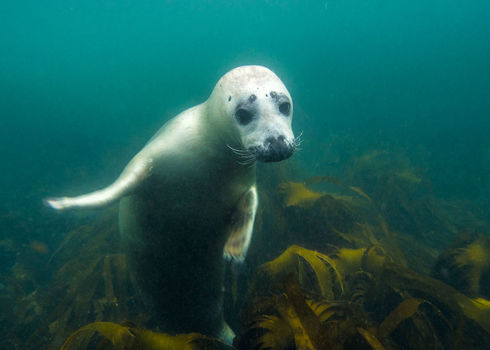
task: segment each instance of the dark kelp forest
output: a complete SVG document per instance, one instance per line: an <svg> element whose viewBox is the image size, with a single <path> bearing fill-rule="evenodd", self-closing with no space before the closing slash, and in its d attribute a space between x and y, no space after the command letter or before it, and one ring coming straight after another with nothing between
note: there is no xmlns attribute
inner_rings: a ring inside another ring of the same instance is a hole
<svg viewBox="0 0 490 350"><path fill-rule="evenodd" d="M0 318L4 335L0 344L3 349L13 349L17 343L26 348L51 349L375 349L487 349L490 343L490 243L488 223L470 211L465 202L439 199L431 193L431 182L403 156L385 151L371 151L351 161L344 179L320 175L301 181L301 171L292 162L260 167L259 186L261 203L255 228L254 240L245 265L227 264L225 276L225 312L227 320L237 334L233 347L201 334L170 335L158 332L135 292L124 254L119 244L116 207L88 220L80 219L56 250L46 257L41 242L31 250L43 263L32 270L33 256L20 257L10 273L1 276L0 304L9 313ZM451 236L457 237L452 241L441 246L440 241ZM3 242L3 250L16 250Z"/></svg>

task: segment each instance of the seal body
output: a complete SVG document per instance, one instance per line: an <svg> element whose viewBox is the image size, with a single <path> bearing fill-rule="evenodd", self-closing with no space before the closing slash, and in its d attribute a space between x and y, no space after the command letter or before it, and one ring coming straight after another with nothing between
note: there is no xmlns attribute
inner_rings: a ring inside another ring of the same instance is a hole
<svg viewBox="0 0 490 350"><path fill-rule="evenodd" d="M140 293L161 330L172 333L199 332L231 342L234 335L223 319L223 282L224 258L240 262L244 260L250 241L258 202L255 184L255 161L280 161L291 156L295 148L295 140L291 129L292 100L285 86L273 72L262 66L245 66L234 69L221 78L207 101L183 112L168 122L129 163L116 181L104 189L76 197L48 198L45 203L55 209L102 207L120 199L119 223L130 266Z"/></svg>
<svg viewBox="0 0 490 350"><path fill-rule="evenodd" d="M195 331L229 340L230 336L224 323L222 306L223 250L228 237L232 214L236 203L255 184L255 169L237 165L236 160L216 153L211 145L206 145L202 139L204 135L196 129L198 134L175 138L175 152L166 152L153 160L152 175L139 191L121 200L120 209L120 229L137 285L152 313L157 316L161 328L168 332L183 333ZM171 137L173 126L169 125L156 139ZM194 114L200 111L195 109L184 113Z"/></svg>

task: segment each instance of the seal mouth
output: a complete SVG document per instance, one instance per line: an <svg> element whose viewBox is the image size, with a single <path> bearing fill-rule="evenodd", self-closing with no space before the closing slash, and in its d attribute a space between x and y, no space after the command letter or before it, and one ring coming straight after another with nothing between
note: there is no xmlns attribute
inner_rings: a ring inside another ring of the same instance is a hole
<svg viewBox="0 0 490 350"><path fill-rule="evenodd" d="M257 160L263 162L278 162L287 159L292 156L295 150L294 144L287 142L284 136L280 136L276 138L274 137L268 137L263 145L251 147L248 149L250 153L254 155Z"/></svg>

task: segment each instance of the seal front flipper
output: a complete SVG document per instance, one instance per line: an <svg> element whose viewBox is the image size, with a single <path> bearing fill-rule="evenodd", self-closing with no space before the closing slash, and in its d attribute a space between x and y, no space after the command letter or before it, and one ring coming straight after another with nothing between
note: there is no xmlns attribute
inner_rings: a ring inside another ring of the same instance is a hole
<svg viewBox="0 0 490 350"><path fill-rule="evenodd" d="M224 249L224 257L229 260L233 260L239 262L243 262L250 244L258 202L256 187L252 186L240 199L237 204L231 218L230 233Z"/></svg>
<svg viewBox="0 0 490 350"><path fill-rule="evenodd" d="M133 192L143 180L147 177L151 170L152 166L151 158L145 158L137 155L125 168L116 181L107 187L90 193L75 197L64 197L48 198L44 199L45 205L57 210L63 210L73 208L81 208L92 209L106 206Z"/></svg>

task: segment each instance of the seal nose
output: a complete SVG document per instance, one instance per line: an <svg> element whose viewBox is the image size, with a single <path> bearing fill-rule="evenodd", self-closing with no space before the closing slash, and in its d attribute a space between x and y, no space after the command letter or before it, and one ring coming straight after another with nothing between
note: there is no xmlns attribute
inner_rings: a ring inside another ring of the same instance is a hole
<svg viewBox="0 0 490 350"><path fill-rule="evenodd" d="M264 145L266 152L267 156L265 157L264 161L271 162L280 161L284 159L288 158L293 154L293 149L291 145L287 143L285 137L282 135L278 137L269 137L265 140Z"/></svg>

